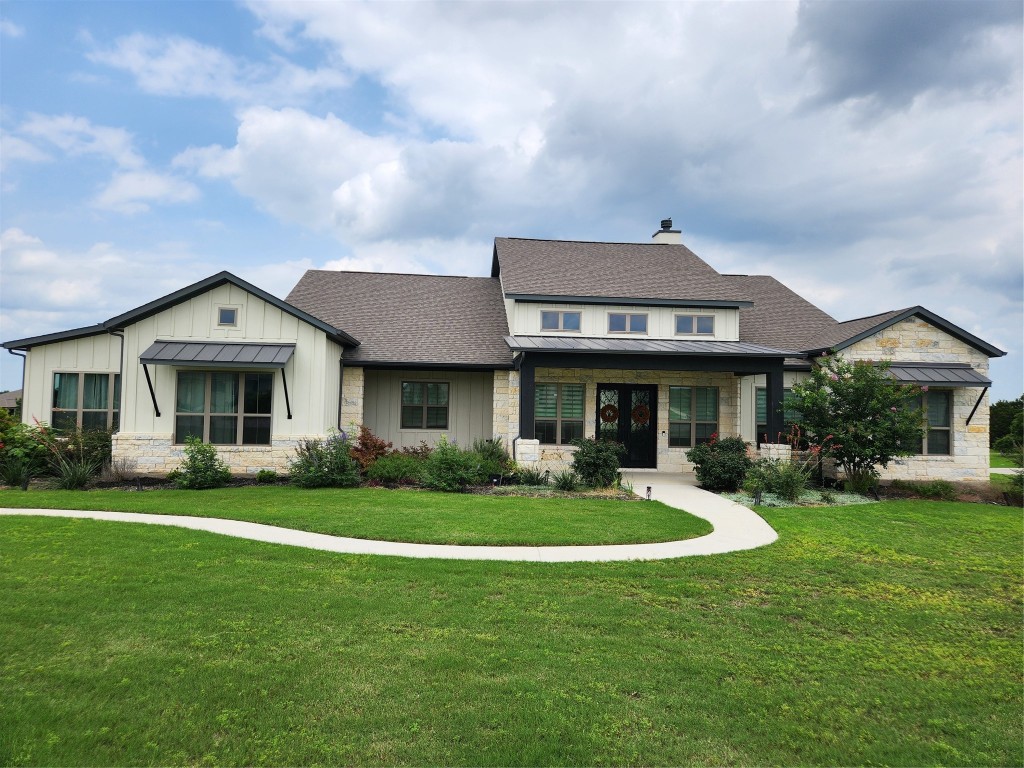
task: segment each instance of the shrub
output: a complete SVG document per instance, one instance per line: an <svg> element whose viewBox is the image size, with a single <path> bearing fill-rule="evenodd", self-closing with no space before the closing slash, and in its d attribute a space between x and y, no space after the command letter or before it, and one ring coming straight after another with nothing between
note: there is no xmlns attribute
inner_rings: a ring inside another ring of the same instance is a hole
<svg viewBox="0 0 1024 768"><path fill-rule="evenodd" d="M94 476L99 473L101 466L95 460L71 456L58 455L52 463L53 477L49 483L50 487L62 490L82 490Z"/></svg>
<svg viewBox="0 0 1024 768"><path fill-rule="evenodd" d="M179 488L186 489L203 489L220 487L226 484L230 479L231 474L227 465L217 454L215 446L202 442L200 438L193 436L188 436L184 450L184 459L178 469L178 475L175 481Z"/></svg>
<svg viewBox="0 0 1024 768"><path fill-rule="evenodd" d="M765 492L774 494L788 501L797 501L806 488L811 475L811 469L807 465L778 459L762 458L755 462L746 473L743 483L744 489L751 493Z"/></svg>
<svg viewBox="0 0 1024 768"><path fill-rule="evenodd" d="M6 411L0 410L0 480L5 484L15 486L23 486L33 477L48 472L51 453L47 445L47 440L51 430L44 425L29 426L13 419Z"/></svg>
<svg viewBox="0 0 1024 768"><path fill-rule="evenodd" d="M367 478L390 486L402 484L418 483L423 476L425 460L418 458L414 455L401 452L394 452L378 459L367 471Z"/></svg>
<svg viewBox="0 0 1024 768"><path fill-rule="evenodd" d="M379 438L365 425L361 425L356 442L350 449L350 455L358 464L361 472L365 473L377 460L388 454L392 447L392 443Z"/></svg>
<svg viewBox="0 0 1024 768"><path fill-rule="evenodd" d="M101 479L108 481L122 482L127 482L135 477L137 470L137 463L135 459L124 457L112 458L109 463L101 469Z"/></svg>
<svg viewBox="0 0 1024 768"><path fill-rule="evenodd" d="M699 445L687 452L686 456L695 466L696 477L703 488L715 491L735 491L743 482L745 475L753 463L747 455L747 444L739 437L719 439L713 434L710 441Z"/></svg>
<svg viewBox="0 0 1024 768"><path fill-rule="evenodd" d="M956 487L951 482L944 480L933 480L911 484L911 486L921 497L930 498L946 501L956 501L958 496Z"/></svg>
<svg viewBox="0 0 1024 768"><path fill-rule="evenodd" d="M478 457L480 475L482 481L486 481L490 476L495 475L503 476L511 474L514 464L505 449L500 437L493 440L477 439L473 444L473 451Z"/></svg>
<svg viewBox="0 0 1024 768"><path fill-rule="evenodd" d="M303 440L296 449L296 458L290 463L289 470L290 483L304 488L330 487L354 487L359 485L360 480L359 465L351 455L351 446L347 438L342 432L323 439Z"/></svg>
<svg viewBox="0 0 1024 768"><path fill-rule="evenodd" d="M618 442L589 438L571 441L576 450L573 455L572 468L585 484L597 487L610 487L616 483L621 460L625 453L625 447Z"/></svg>
<svg viewBox="0 0 1024 768"><path fill-rule="evenodd" d="M404 447L400 450L403 455L409 455L424 460L432 453L432 448L426 441L421 440L419 445L415 447Z"/></svg>
<svg viewBox="0 0 1024 768"><path fill-rule="evenodd" d="M277 475L276 471L263 469L258 471L255 475L255 480L257 484L271 484L277 481Z"/></svg>
<svg viewBox="0 0 1024 768"><path fill-rule="evenodd" d="M544 486L548 485L548 478L546 474L538 469L533 468L517 467L515 471L518 483L522 485L533 486Z"/></svg>
<svg viewBox="0 0 1024 768"><path fill-rule="evenodd" d="M443 436L424 464L423 482L428 488L445 491L462 491L466 486L479 481L479 464L477 454L460 449L455 443L448 442Z"/></svg>
<svg viewBox="0 0 1024 768"><path fill-rule="evenodd" d="M571 470L564 470L553 475L552 479L554 485L558 490L570 492L578 490L579 484L579 479L575 472Z"/></svg>

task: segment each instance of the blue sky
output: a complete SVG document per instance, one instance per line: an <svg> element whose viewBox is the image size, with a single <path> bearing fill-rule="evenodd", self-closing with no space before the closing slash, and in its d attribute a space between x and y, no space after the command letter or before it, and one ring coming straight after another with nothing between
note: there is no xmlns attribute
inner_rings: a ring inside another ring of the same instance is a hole
<svg viewBox="0 0 1024 768"><path fill-rule="evenodd" d="M1011 353L993 362L994 398L1014 398L1022 392L1022 220L1022 12L1020 2L737 3L454 3L0 2L0 338L11 339L94 323L225 268L282 297L308 267L485 275L495 235L645 242L664 216L673 216L687 244L721 272L773 274L840 320L920 304ZM20 360L0 354L0 388L19 386Z"/></svg>

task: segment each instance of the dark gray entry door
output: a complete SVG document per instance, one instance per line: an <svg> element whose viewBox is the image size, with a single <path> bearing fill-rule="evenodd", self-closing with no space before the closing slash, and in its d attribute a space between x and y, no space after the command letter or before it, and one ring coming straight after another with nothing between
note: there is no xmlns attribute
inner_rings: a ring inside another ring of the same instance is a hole
<svg viewBox="0 0 1024 768"><path fill-rule="evenodd" d="M656 468L657 458L656 442L657 434L656 416L657 412L657 386L636 384L599 384L597 402L597 438L618 441L626 447L626 453L621 465L626 468Z"/></svg>

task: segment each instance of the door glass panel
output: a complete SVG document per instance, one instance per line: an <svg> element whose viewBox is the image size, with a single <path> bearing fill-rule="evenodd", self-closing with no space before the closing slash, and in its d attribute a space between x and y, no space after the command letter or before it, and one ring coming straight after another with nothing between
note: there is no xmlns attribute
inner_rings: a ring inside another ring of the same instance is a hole
<svg viewBox="0 0 1024 768"><path fill-rule="evenodd" d="M618 440L619 394L618 389L603 388L598 391L598 424L597 431L599 439L612 440Z"/></svg>

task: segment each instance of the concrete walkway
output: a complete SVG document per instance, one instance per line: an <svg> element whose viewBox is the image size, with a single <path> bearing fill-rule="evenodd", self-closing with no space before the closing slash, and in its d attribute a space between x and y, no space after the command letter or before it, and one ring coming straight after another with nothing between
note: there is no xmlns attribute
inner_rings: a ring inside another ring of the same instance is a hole
<svg viewBox="0 0 1024 768"><path fill-rule="evenodd" d="M661 473L629 473L626 477L642 497L649 485L652 490L651 497L672 507L683 509L712 523L714 531L706 536L686 540L660 543L592 546L473 546L417 544L368 540L334 536L241 521L186 516L115 512L38 509L0 509L0 515L15 515L94 519L171 526L204 531L252 540L347 554L370 554L418 558L542 562L599 562L666 559L698 555L716 554L751 549L769 544L777 539L777 533L752 510L697 488L691 479Z"/></svg>
<svg viewBox="0 0 1024 768"><path fill-rule="evenodd" d="M990 468L990 474L1012 475L1019 471L1019 469L1009 468Z"/></svg>

